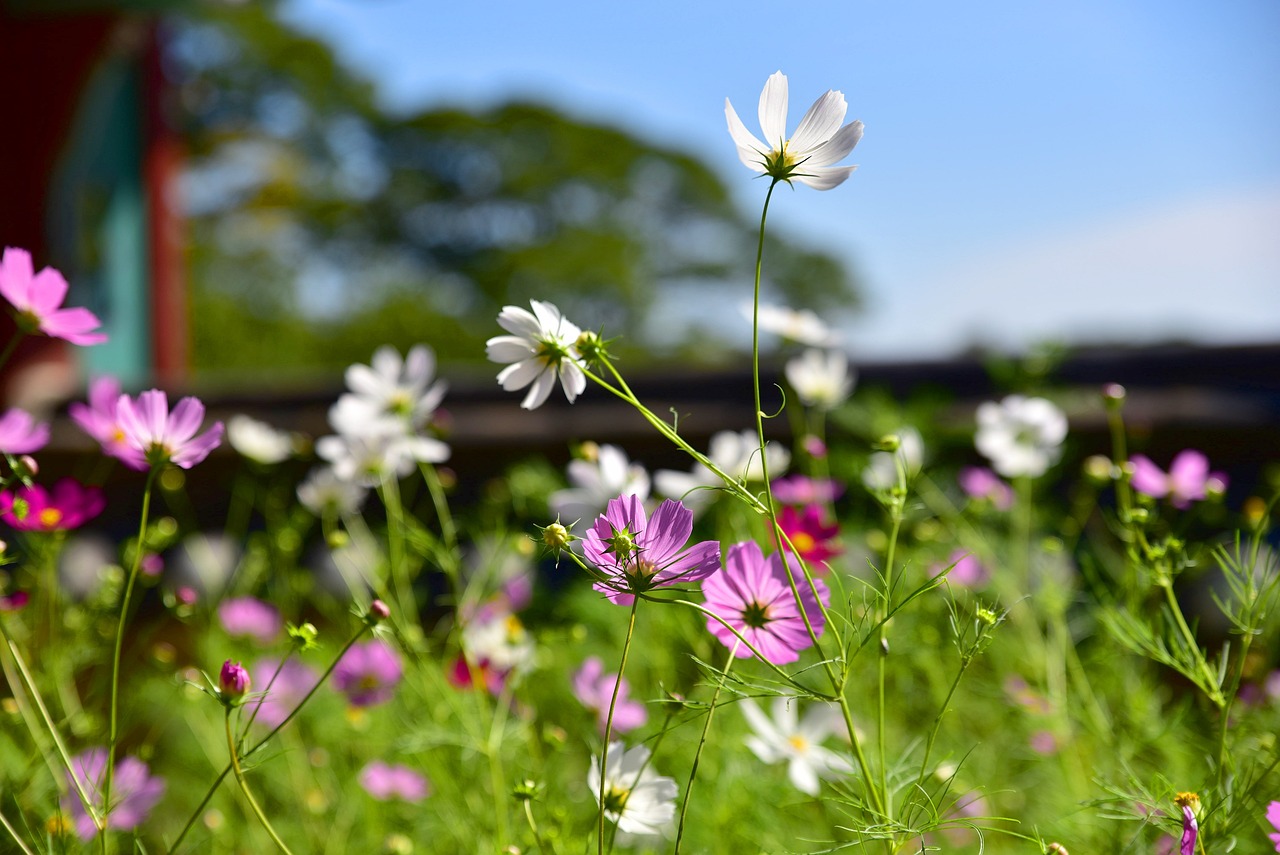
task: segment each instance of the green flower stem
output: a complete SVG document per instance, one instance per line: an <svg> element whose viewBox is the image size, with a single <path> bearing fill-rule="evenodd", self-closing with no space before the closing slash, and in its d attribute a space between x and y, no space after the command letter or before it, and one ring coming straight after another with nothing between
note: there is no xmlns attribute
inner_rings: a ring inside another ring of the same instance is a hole
<svg viewBox="0 0 1280 855"><path fill-rule="evenodd" d="M100 830L105 828L105 817L101 816L88 795L80 778L75 774L70 754L59 733L50 714L39 693L34 680L17 646L9 636L2 620L0 620L0 631L21 677L21 683L14 678L7 661L3 661L5 677L11 688L27 723L28 729L37 743L60 791L65 790L56 773L56 765L50 757L47 745L40 739L35 739L38 730L32 726L30 709L19 698L20 690L30 695L51 738L56 752L71 780L72 784L86 811Z"/></svg>
<svg viewBox="0 0 1280 855"><path fill-rule="evenodd" d="M960 665L951 683L945 698L931 726L920 762L920 769L915 783L914 790L919 793L923 793L923 786L929 770L929 759L941 726L942 721L966 671L974 658L974 653L962 653Z"/></svg>
<svg viewBox="0 0 1280 855"><path fill-rule="evenodd" d="M887 636L887 627L892 608L893 577L897 543L899 538L903 519L903 503L895 500L891 507L891 530L886 550L883 578L884 590L882 598L882 611L878 630L877 675L877 736L880 772L880 790L887 803L886 812L891 811L891 796L887 783L887 771L888 763L886 741L887 718L886 711L886 685L889 644ZM895 454L898 471L898 481L905 494L907 472L899 455Z"/></svg>
<svg viewBox="0 0 1280 855"><path fill-rule="evenodd" d="M679 855L685 827L687 811L698 769L701 755L704 748L717 705L718 700L727 680L738 649L736 642L731 648L724 667L710 702L706 718L693 759L688 782L681 805L677 834L674 849L674 855Z"/></svg>
<svg viewBox="0 0 1280 855"><path fill-rule="evenodd" d="M400 614L410 617L410 625L416 624L418 619L418 610L412 587L405 564L405 554L403 534L404 526L404 509L400 498L399 485L393 474L389 476L385 474L381 480L379 493L387 512L388 548L391 581L396 591Z"/></svg>
<svg viewBox="0 0 1280 855"><path fill-rule="evenodd" d="M613 718L624 674L631 643L634 634L639 598L633 597L626 636L624 641L618 673L607 714L604 735L604 743L601 757L599 791L598 836L598 855L603 855L605 848L605 802L607 760L612 731Z"/></svg>
<svg viewBox="0 0 1280 855"><path fill-rule="evenodd" d="M1209 665L1197 640L1187 624L1179 603L1173 591L1172 580L1165 575L1159 584L1163 590L1167 604L1174 618L1178 630L1190 650L1194 651L1196 662L1205 681L1204 689L1207 697L1219 710L1224 719L1228 702L1218 683L1218 676ZM1215 687L1210 691L1209 686Z"/></svg>
<svg viewBox="0 0 1280 855"><path fill-rule="evenodd" d="M494 797L496 832L500 846L510 837L506 796L508 789L505 783L505 774L501 749L507 717L510 710L510 695L505 684L500 696L492 705L492 717L488 736L486 740L485 750L489 763L490 779ZM488 695L484 682L477 682L473 676L472 680L474 693Z"/></svg>
<svg viewBox="0 0 1280 855"><path fill-rule="evenodd" d="M534 817L531 804L532 798L525 798L523 804L524 814L532 832L539 850L544 855L556 855L557 851L553 843L549 841L542 835Z"/></svg>
<svg viewBox="0 0 1280 855"><path fill-rule="evenodd" d="M244 795L252 810L279 850L287 855L292 855L291 851L276 832L254 797L244 776L237 753L235 740L231 724L231 708L227 706L224 717L226 737L231 765L236 779Z"/></svg>
<svg viewBox="0 0 1280 855"><path fill-rule="evenodd" d="M153 465L148 472L143 495L140 521L133 559L124 589L117 625L113 651L109 709L109 734L105 769L102 791L103 812L110 811L115 755L119 733L118 718L120 671L124 637L133 591L138 575L144 548L144 543L152 493L158 468ZM102 842L102 851L106 851L106 833L100 835Z"/></svg>
<svg viewBox="0 0 1280 855"><path fill-rule="evenodd" d="M19 848L24 855L36 855L25 843L19 836L16 830L4 814L0 812L0 822L10 835L14 842Z"/></svg>
<svg viewBox="0 0 1280 855"><path fill-rule="evenodd" d="M326 681L346 653L369 629L369 624L363 624L349 639L338 653L317 682L281 722L244 754L246 758L251 757L292 721L301 709ZM183 840L216 792L225 777L233 771L232 764L228 763L218 775L167 851L168 855L173 855Z"/></svg>

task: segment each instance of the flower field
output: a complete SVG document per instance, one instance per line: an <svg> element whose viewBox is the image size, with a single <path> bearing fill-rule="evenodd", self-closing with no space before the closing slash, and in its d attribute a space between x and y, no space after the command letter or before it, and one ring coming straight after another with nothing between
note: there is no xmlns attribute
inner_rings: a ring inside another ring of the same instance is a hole
<svg viewBox="0 0 1280 855"><path fill-rule="evenodd" d="M1278 484L1234 485L1196 448L1164 461L1131 451L1124 388L1110 384L1082 399L1037 377L976 408L960 436L883 398L861 401L854 369L818 316L761 302L767 209L779 184L831 191L854 173L842 163L863 135L838 91L822 95L788 137L786 76L770 76L759 103L762 142L726 101L727 126L743 163L767 182L752 300L755 420L695 447L682 434L678 414L656 412L634 392L609 349L617 330L592 331L541 299L502 309L486 351L517 420L556 397L610 396L635 410L687 465L654 470L619 445L580 441L565 471L527 460L466 503L449 466L448 388L429 342L402 353L372 341L370 363L349 366L325 436L301 437L245 416L211 423L201 401L96 378L69 414L100 447L95 479L44 479L39 466L50 428L22 409L0 414L4 525L0 849L25 853L454 853L752 852L1245 853L1280 851L1280 562L1274 549ZM92 313L62 306L68 283L16 247L0 263L0 290L24 335L56 337L86 348L103 340ZM69 553L106 509L102 483L113 466L146 474L131 533L110 542L79 585L68 584ZM236 453L227 521L216 537L189 524L182 477L228 444ZM1071 449L1072 418L1084 411L1106 419L1112 452L1082 459ZM786 343L785 384L760 382L760 337L772 333ZM773 439L775 419L790 425L790 442Z"/></svg>

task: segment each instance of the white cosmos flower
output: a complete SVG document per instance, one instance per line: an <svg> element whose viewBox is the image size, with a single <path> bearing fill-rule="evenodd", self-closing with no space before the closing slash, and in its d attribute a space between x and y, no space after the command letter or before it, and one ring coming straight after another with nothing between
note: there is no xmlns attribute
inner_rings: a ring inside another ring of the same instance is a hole
<svg viewBox="0 0 1280 855"><path fill-rule="evenodd" d="M557 380L561 382L566 398L571 402L584 391L586 380L580 362L581 357L575 346L581 334L580 328L564 318L552 303L530 300L533 313L516 306L505 306L498 317L498 323L511 334L493 337L486 342L486 353L490 361L510 364L498 374L497 379L505 390L512 391L532 385L521 404L523 408L533 410L545 402Z"/></svg>
<svg viewBox="0 0 1280 855"><path fill-rule="evenodd" d="M985 402L978 407L975 446L979 452L989 459L997 472L1007 477L1040 476L1059 458L1068 427L1066 416L1055 404L1043 398L1011 395L998 402Z"/></svg>
<svg viewBox="0 0 1280 855"><path fill-rule="evenodd" d="M758 438L754 431L747 430L741 432L721 431L711 437L707 456L713 464L728 475L744 482L763 480L763 469ZM723 481L710 469L699 462L688 473L662 469L654 474L654 482L659 494L678 499L695 512L702 510L716 495L710 490L700 488L723 486ZM776 478L784 472L790 461L790 452L778 442L766 442L767 461L770 478Z"/></svg>
<svg viewBox="0 0 1280 855"><path fill-rule="evenodd" d="M624 751L624 743L610 742L604 774L604 800L605 816L616 824L621 832L652 835L662 833L673 820L678 787L672 778L658 775L649 764L650 750L642 745ZM599 759L593 756L588 777L588 785L596 799L600 800L601 778Z"/></svg>
<svg viewBox="0 0 1280 855"><path fill-rule="evenodd" d="M839 344L840 336L833 331L812 311L807 309L797 310L781 305L761 304L759 308L758 319L760 329L788 340L812 347L831 347ZM745 302L742 306L743 315L750 321L753 316L753 305Z"/></svg>
<svg viewBox="0 0 1280 855"><path fill-rule="evenodd" d="M811 705L802 718L797 717L797 700L779 697L772 704L772 717L765 714L755 702L748 699L741 702L742 711L754 734L745 739L746 746L761 760L769 765L788 761L788 777L792 784L803 793L816 797L820 786L819 779L836 777L853 772L849 762L820 744L834 733L840 715L833 705L821 703Z"/></svg>
<svg viewBox="0 0 1280 855"><path fill-rule="evenodd" d="M785 367L786 378L804 405L826 410L832 410L848 399L855 383L855 374L850 370L847 355L839 350L821 350L812 348L804 351L802 355L789 361Z"/></svg>
<svg viewBox="0 0 1280 855"><path fill-rule="evenodd" d="M870 490L890 490L897 486L899 481L899 465L904 469L908 482L920 471L924 460L924 448L922 439L918 431L909 426L904 426L895 433L900 443L896 452L881 451L871 454L862 475L863 484Z"/></svg>
<svg viewBox="0 0 1280 855"><path fill-rule="evenodd" d="M226 435L231 446L244 457L259 463L270 465L279 463L289 458L294 450L294 442L291 435L277 429L266 423L242 414L238 414L227 420Z"/></svg>
<svg viewBox="0 0 1280 855"><path fill-rule="evenodd" d="M609 501L621 495L636 495L642 503L648 499L650 491L650 477L642 464L630 462L622 449L606 443L595 449L594 459L573 459L567 466L567 477L572 487L552 493L547 500L551 510L565 523L581 520L591 520L605 511Z"/></svg>
<svg viewBox="0 0 1280 855"><path fill-rule="evenodd" d="M836 167L832 165L848 156L862 136L863 124L859 120L841 127L847 111L847 104L842 92L829 90L810 107L791 138L787 138L788 84L786 76L780 70L767 79L760 98L758 114L765 142L761 141L748 131L726 97L725 112L729 130L743 164L757 172L770 175L776 180L797 180L817 190L832 189L845 181L857 166Z"/></svg>
<svg viewBox="0 0 1280 855"><path fill-rule="evenodd" d="M313 469L304 481L297 486L297 493L300 503L318 517L328 513L340 515L356 512L367 494L367 488L353 481L339 478L331 466L324 466Z"/></svg>
<svg viewBox="0 0 1280 855"><path fill-rule="evenodd" d="M331 464L335 474L339 479L353 482L366 487L377 486L385 476L403 477L409 474L417 462L438 463L449 458L449 447L438 440L428 437L414 436L388 430L371 430L365 433L322 437L316 444L316 453Z"/></svg>
<svg viewBox="0 0 1280 855"><path fill-rule="evenodd" d="M366 432L374 421L384 420L398 423L405 433L414 433L425 426L445 395L446 385L443 381L433 383L435 368L435 355L427 345L415 345L404 360L391 346L382 346L374 353L371 365L353 364L347 370L345 376L349 392L341 396L330 412L329 419L334 430L342 434L356 434Z"/></svg>

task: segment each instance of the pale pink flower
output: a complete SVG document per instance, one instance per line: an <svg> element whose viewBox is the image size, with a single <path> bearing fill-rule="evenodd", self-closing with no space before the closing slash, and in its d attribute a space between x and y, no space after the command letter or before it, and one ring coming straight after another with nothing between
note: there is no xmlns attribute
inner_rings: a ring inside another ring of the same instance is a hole
<svg viewBox="0 0 1280 855"><path fill-rule="evenodd" d="M123 757L115 764L111 794L112 804L107 815L107 829L130 831L138 827L146 818L165 792L165 780L150 774L149 766L135 757ZM97 809L102 810L102 789L108 752L103 748L92 748L74 757L71 763L75 776ZM72 790L62 798L62 808L71 816L78 836L84 841L92 840L99 832L92 818L86 812L77 794Z"/></svg>
<svg viewBox="0 0 1280 855"><path fill-rule="evenodd" d="M88 435L99 443L106 455L126 461L131 452L117 416L117 407L121 394L120 384L113 376L103 376L93 381L89 386L88 403L74 402L68 406L68 414Z"/></svg>
<svg viewBox="0 0 1280 855"><path fill-rule="evenodd" d="M50 431L48 424L36 422L30 413L20 409L14 408L5 412L0 418L0 454L22 455L37 451L47 444Z"/></svg>
<svg viewBox="0 0 1280 855"><path fill-rule="evenodd" d="M989 501L998 510L1007 510L1013 505L1014 495L1012 488L991 470L984 467L967 466L961 469L957 477L960 488L971 498Z"/></svg>
<svg viewBox="0 0 1280 855"><path fill-rule="evenodd" d="M1270 839L1275 845L1276 851L1280 853L1280 801L1273 801L1269 803L1266 815L1267 820L1277 832L1268 835Z"/></svg>
<svg viewBox="0 0 1280 855"><path fill-rule="evenodd" d="M371 796L381 802L394 798L411 803L420 802L430 794L430 787L426 777L403 765L390 765L375 759L362 768L358 776L359 785Z"/></svg>
<svg viewBox="0 0 1280 855"><path fill-rule="evenodd" d="M610 706L616 686L617 698L612 721L612 731L621 734L646 724L647 711L643 703L629 699L629 682L624 678L620 680L617 674L604 674L604 667L601 658L592 656L585 661L573 677L573 691L578 700L588 709L596 714L599 731L604 735Z"/></svg>
<svg viewBox="0 0 1280 855"><path fill-rule="evenodd" d="M196 435L206 414L203 404L195 397L185 397L169 412L167 396L162 390L154 389L140 393L136 401L127 395L121 395L117 404L117 415L128 446L126 457L122 458L129 467L141 470L171 462L186 470L205 459L210 452L220 444L223 432L223 423L217 422L202 434Z"/></svg>
<svg viewBox="0 0 1280 855"><path fill-rule="evenodd" d="M1163 498L1167 496L1174 507L1184 509L1206 497L1206 488L1215 483L1219 490L1225 488L1226 476L1221 473L1210 473L1207 456L1197 450L1187 449L1182 451L1174 458L1167 474L1148 458L1142 455L1135 455L1131 460L1134 470L1131 483L1134 489L1153 498Z"/></svg>
<svg viewBox="0 0 1280 855"><path fill-rule="evenodd" d="M86 308L61 308L68 289L68 284L60 272L50 267L43 268L39 273L35 273L31 254L25 250L11 247L6 249L0 264L0 293L17 311L17 323L20 330L28 333L39 332L51 337L61 338L77 345L92 345L107 342L107 334L95 331L100 325L99 319Z"/></svg>
<svg viewBox="0 0 1280 855"><path fill-rule="evenodd" d="M225 600L217 608L219 620L227 634L234 637L250 637L261 645L267 645L275 641L283 628L283 621L279 612L274 606L252 597L238 597Z"/></svg>
<svg viewBox="0 0 1280 855"><path fill-rule="evenodd" d="M390 700L402 676L403 668L400 657L390 645L378 638L370 641L353 645L341 658L332 673L336 688L345 695L352 706L361 707L377 705Z"/></svg>
<svg viewBox="0 0 1280 855"><path fill-rule="evenodd" d="M943 572L950 566L951 569L947 576L947 582L967 588L976 588L984 585L989 581L990 573L974 554L962 549L957 549L951 553L946 562L933 565L930 572L930 576L936 576Z"/></svg>

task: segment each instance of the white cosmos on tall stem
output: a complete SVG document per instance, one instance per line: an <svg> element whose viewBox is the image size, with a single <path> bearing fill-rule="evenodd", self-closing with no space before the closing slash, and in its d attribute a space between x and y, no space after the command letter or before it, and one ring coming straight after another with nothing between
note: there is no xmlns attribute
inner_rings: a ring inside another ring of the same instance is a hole
<svg viewBox="0 0 1280 855"><path fill-rule="evenodd" d="M749 132L726 97L725 112L729 130L743 164L757 172L788 182L793 179L819 190L832 189L845 181L857 166L837 167L833 165L848 156L862 136L863 124L858 120L841 127L847 111L847 103L841 91L829 90L814 103L802 119L793 136L787 138L788 84L785 74L779 71L769 77L761 94L758 113L765 143Z"/></svg>
<svg viewBox="0 0 1280 855"><path fill-rule="evenodd" d="M490 338L486 344L486 355L491 361L510 364L500 372L497 379L504 389L511 391L532 385L521 404L524 409L535 409L546 401L558 378L570 403L584 391L586 382L580 363L581 357L575 346L581 334L580 328L563 317L557 307L550 303L531 300L532 313L516 306L505 306L498 317L499 324L511 334Z"/></svg>

